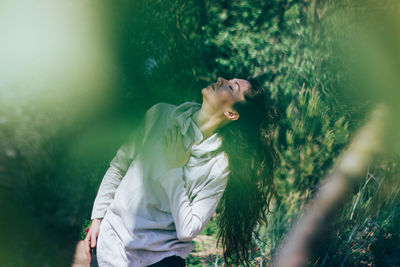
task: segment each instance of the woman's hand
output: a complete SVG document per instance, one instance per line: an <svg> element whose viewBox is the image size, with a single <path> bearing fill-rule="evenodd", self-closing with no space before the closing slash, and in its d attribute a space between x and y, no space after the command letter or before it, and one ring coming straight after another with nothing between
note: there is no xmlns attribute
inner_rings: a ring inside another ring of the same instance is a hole
<svg viewBox="0 0 400 267"><path fill-rule="evenodd" d="M173 125L173 126L169 128L166 134L163 139L163 150L166 163L167 170L175 168L183 167L187 162L190 156L191 146L186 151L183 144L183 137L181 133L180 134L180 129L177 125Z"/></svg>
<svg viewBox="0 0 400 267"><path fill-rule="evenodd" d="M95 247L96 246L98 234L99 234L100 226L102 219L100 218L95 218L97 219L93 219L88 232L84 240L84 242L85 252L89 261L89 264L91 261L91 256L90 249Z"/></svg>

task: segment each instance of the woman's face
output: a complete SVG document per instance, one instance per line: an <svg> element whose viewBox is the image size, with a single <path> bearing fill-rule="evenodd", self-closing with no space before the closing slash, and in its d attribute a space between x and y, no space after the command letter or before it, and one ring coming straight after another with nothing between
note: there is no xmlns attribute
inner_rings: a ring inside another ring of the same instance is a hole
<svg viewBox="0 0 400 267"><path fill-rule="evenodd" d="M244 101L244 94L251 88L251 84L247 80L234 78L230 80L227 80L223 78L218 78L216 83L212 83L207 87L202 89L203 100L203 104L206 103L212 111L225 113L234 111L232 106L237 102Z"/></svg>

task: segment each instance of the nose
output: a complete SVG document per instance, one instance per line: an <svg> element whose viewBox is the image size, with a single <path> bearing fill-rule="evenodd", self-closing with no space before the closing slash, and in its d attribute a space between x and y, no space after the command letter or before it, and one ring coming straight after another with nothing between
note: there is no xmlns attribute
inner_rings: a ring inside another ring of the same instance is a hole
<svg viewBox="0 0 400 267"><path fill-rule="evenodd" d="M218 77L217 81L217 85L220 86L222 86L226 80L224 78Z"/></svg>

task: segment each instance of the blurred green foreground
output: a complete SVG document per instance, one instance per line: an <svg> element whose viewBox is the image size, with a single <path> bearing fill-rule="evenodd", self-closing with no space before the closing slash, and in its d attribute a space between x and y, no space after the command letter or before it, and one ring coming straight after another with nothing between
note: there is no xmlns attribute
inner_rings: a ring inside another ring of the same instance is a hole
<svg viewBox="0 0 400 267"><path fill-rule="evenodd" d="M0 266L70 266L83 222L89 219L94 198L107 166L119 146L140 121L145 110L158 101L179 104L185 101L200 101L200 90L218 77L234 78L257 77L271 93L281 115L281 122L276 131L276 143L281 155L281 167L276 176L279 194L272 208L268 227L261 226L252 260L253 266L266 266L293 222L313 195L320 179L331 170L340 154L375 106L381 102L388 107L390 115L382 152L370 165L364 182L341 209L323 243L313 249L309 266L400 266L400 184L399 175L400 125L398 115L400 111L400 2L395 0L375 1L340 0L276 1L182 1L140 0L107 2L83 0L61 1L25 1L1 0L0 8ZM223 265L220 256L192 254L187 261L187 266ZM216 237L216 218L208 225L203 234Z"/></svg>

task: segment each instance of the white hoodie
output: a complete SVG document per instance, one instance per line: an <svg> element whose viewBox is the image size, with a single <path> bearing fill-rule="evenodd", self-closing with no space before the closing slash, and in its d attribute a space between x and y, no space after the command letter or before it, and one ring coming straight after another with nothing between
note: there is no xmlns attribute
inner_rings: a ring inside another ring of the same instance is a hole
<svg viewBox="0 0 400 267"><path fill-rule="evenodd" d="M215 134L204 140L201 132L191 117L202 106L197 103L187 102L179 106L162 103L155 105L147 111L143 125L132 136L129 141L119 149L104 177L95 200L91 218L103 218L97 244L97 257L100 266L146 266L157 262L166 257L175 255L186 258L193 248L192 240L203 228L211 218L225 189L228 173L228 163L225 153L218 150L221 145L221 139ZM162 146L162 138L167 133L167 129L176 122L180 126L185 149L193 143L189 160L183 168L177 168L167 171Z"/></svg>

